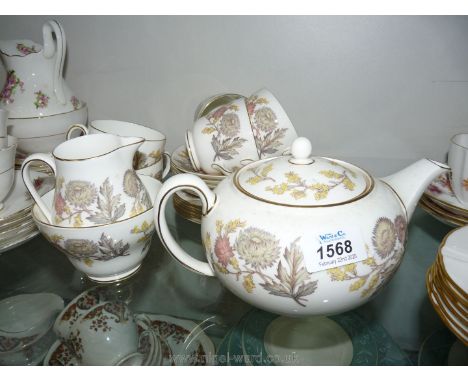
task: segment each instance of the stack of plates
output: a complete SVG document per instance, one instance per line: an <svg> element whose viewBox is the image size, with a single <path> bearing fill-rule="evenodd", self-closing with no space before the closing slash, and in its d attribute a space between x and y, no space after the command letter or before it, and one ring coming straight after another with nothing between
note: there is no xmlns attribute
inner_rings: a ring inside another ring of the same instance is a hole
<svg viewBox="0 0 468 382"><path fill-rule="evenodd" d="M34 204L34 202L26 188L22 179L20 170L16 170L14 184L7 198L3 201L4 207L0 212L0 253L14 248L33 238L39 233L33 220L31 214L31 210ZM40 172L32 170L30 172L34 184L39 193L42 195L51 190L55 184L55 178Z"/></svg>
<svg viewBox="0 0 468 382"><path fill-rule="evenodd" d="M435 262L429 269L426 276L426 284L430 301L438 314L447 327L463 342L465 346L468 346L468 242L468 225L461 228L451 231L444 239L439 249Z"/></svg>
<svg viewBox="0 0 468 382"><path fill-rule="evenodd" d="M411 361L389 335L383 327L374 322L368 321L355 312L351 312L329 317L290 318L278 316L258 309L254 309L246 314L235 327L228 332L218 347L217 354L217 365L264 365L361 365L411 365Z"/></svg>
<svg viewBox="0 0 468 382"><path fill-rule="evenodd" d="M205 182L210 189L214 189L220 182L227 177L224 175L216 175L206 174L202 172L197 172L193 167L191 163L186 149L184 145L182 145L173 152L171 156L171 170L173 174L191 174L197 176ZM179 191L174 195L173 202L176 212L184 218L188 220L199 224L201 219L202 209L201 201L196 195L186 191Z"/></svg>
<svg viewBox="0 0 468 382"><path fill-rule="evenodd" d="M463 226L468 224L468 206L465 206L459 202L452 191L449 179L449 173L446 172L432 182L426 190L419 203L422 208L437 219L448 225L455 227Z"/></svg>

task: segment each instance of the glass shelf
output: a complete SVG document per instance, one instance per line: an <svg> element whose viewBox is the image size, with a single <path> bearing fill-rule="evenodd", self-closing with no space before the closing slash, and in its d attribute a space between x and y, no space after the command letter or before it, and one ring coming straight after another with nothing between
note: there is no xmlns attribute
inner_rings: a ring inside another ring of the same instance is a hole
<svg viewBox="0 0 468 382"><path fill-rule="evenodd" d="M420 348L430 340L430 347L435 353L423 356L423 363L445 363L451 343L455 343L455 338L447 331L428 300L425 285L425 272L434 260L440 242L451 228L442 224L418 208L410 224L408 246L403 262L393 279L375 299L350 314L358 314L368 328L376 325L384 330L385 334L380 345L388 349L395 344L404 351L405 357L401 364L416 365L421 357ZM227 344L223 340L227 333L231 334L236 325L251 313L252 307L241 301L222 286L217 279L198 275L185 269L166 252L155 234L151 248L138 273L114 288L130 289L132 297L129 306L132 311L166 315L203 323L203 329L212 341L216 349ZM0 299L24 293L50 292L60 295L67 303L83 291L96 285L74 269L66 257L40 236L15 249L0 255ZM204 259L200 237L200 226L180 218L173 209L172 204L168 203L167 217L170 228L182 247L199 259Z"/></svg>

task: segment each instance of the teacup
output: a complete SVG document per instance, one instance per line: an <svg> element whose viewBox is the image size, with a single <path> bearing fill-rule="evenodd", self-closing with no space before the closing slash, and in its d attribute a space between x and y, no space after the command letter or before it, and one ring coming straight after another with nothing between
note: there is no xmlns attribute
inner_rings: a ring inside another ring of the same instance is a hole
<svg viewBox="0 0 468 382"><path fill-rule="evenodd" d="M66 139L70 139L75 131L80 131L84 134L97 134L101 133L118 135L122 137L129 136L135 136L145 139L144 143L139 148L135 155L133 164L135 170L139 170L148 169L141 174L152 176L161 181L166 176L170 169L170 161L166 161L165 166L163 161L166 139L165 135L158 131L138 124L127 122L112 120L93 120L88 127L81 124L75 124L70 127ZM159 174L162 178L158 178Z"/></svg>
<svg viewBox="0 0 468 382"><path fill-rule="evenodd" d="M468 206L468 133L463 133L453 136L451 140L448 157L448 164L451 168L451 184L454 194L461 203Z"/></svg>
<svg viewBox="0 0 468 382"><path fill-rule="evenodd" d="M164 164L164 168L162 168L161 163L157 163L141 169L136 169L136 173L139 175L144 175L152 177L160 181L161 181L166 177L170 170L170 158L169 154L165 152L164 154L163 152Z"/></svg>
<svg viewBox="0 0 468 382"><path fill-rule="evenodd" d="M3 109L0 109L0 149L5 148L6 148L8 144L7 129L8 111Z"/></svg>
<svg viewBox="0 0 468 382"><path fill-rule="evenodd" d="M14 183L15 171L15 157L17 145L16 144L12 144L4 148L0 149L0 211L3 207L2 201L8 196Z"/></svg>
<svg viewBox="0 0 468 382"><path fill-rule="evenodd" d="M92 308L105 302L114 301L118 301L128 303L130 299L131 295L127 293L115 293L113 286L96 286L85 291L73 299L61 312L56 318L53 329L59 338L67 338L73 325Z"/></svg>
<svg viewBox="0 0 468 382"><path fill-rule="evenodd" d="M64 339L71 350L72 350L83 365L118 365L123 359L127 364L131 364L131 358L135 358L141 362L141 355L138 351L139 342L141 336L147 336L152 343L152 348L155 348L155 344L158 340L155 333L151 330L146 330L140 336L138 333L138 325L140 320L146 321L144 317L134 316L130 311L125 303L119 302L107 302L96 306L91 309L81 318L75 323L68 337Z"/></svg>
<svg viewBox="0 0 468 382"><path fill-rule="evenodd" d="M261 89L250 96L246 101L247 109L258 152L259 158L260 159L281 155L288 152L293 141L298 137L294 127L286 113L279 102L271 92L266 89Z"/></svg>
<svg viewBox="0 0 468 382"><path fill-rule="evenodd" d="M232 101L228 104L218 107L196 121L192 129L186 131L186 144L190 159L195 170L204 172L208 174L229 174L245 164L259 159L247 111L245 100L243 98Z"/></svg>

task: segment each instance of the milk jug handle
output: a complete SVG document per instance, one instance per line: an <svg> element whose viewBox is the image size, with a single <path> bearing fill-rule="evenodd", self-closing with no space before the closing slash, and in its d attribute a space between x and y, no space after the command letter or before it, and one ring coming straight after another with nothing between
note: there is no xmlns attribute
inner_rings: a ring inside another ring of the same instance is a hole
<svg viewBox="0 0 468 382"><path fill-rule="evenodd" d="M55 61L53 77L53 84L54 92L58 100L62 104L66 104L67 100L66 101L63 86L63 68L65 60L66 50L66 39L64 31L60 23L55 20L48 20L43 26L43 54L45 58L50 59L55 56ZM55 40L54 42L53 35L55 33Z"/></svg>
<svg viewBox="0 0 468 382"><path fill-rule="evenodd" d="M39 208L46 218L49 223L53 225L53 221L51 212L44 202L34 186L30 176L29 169L30 165L35 161L40 161L44 162L51 167L52 170L55 176L56 174L56 167L55 162L52 156L48 154L37 153L29 156L25 159L22 165L21 170L21 175L24 183L34 200L37 204Z"/></svg>

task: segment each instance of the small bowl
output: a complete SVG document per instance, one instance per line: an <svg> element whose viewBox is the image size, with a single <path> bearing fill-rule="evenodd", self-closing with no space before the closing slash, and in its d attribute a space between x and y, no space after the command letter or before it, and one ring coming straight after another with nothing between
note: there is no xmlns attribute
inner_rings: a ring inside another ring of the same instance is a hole
<svg viewBox="0 0 468 382"><path fill-rule="evenodd" d="M70 125L77 124L85 124L87 120L88 111L85 103L79 109L64 113L41 117L19 118L9 118L7 123L8 133L9 134L18 138L18 151L28 154L39 152L52 152L55 147L66 140L66 134Z"/></svg>
<svg viewBox="0 0 468 382"><path fill-rule="evenodd" d="M133 217L110 224L91 227L63 227L49 224L46 218L35 203L32 212L33 218L39 230L56 248L65 253L72 264L80 271L84 273L91 279L98 282L111 282L128 277L138 270L149 249L154 231L153 208ZM162 184L157 180L150 177L141 175L140 178L148 191L153 203ZM51 208L53 201L54 189L41 197L45 204Z"/></svg>

